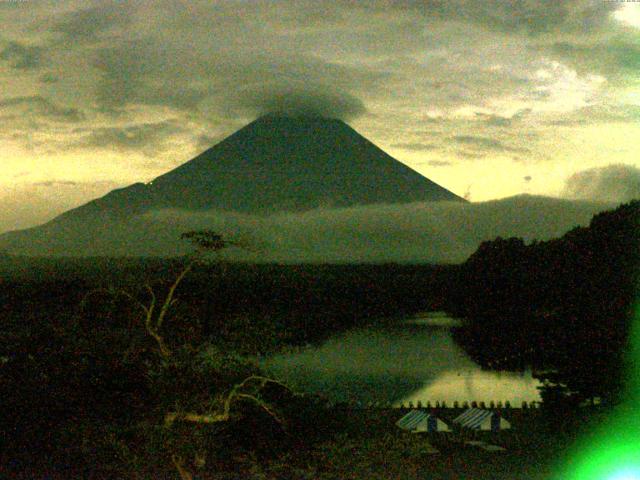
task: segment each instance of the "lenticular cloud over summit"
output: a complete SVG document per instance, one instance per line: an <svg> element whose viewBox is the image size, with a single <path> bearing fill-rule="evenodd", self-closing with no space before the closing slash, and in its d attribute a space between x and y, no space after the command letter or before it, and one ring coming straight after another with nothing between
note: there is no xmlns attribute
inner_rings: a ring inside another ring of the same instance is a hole
<svg viewBox="0 0 640 480"><path fill-rule="evenodd" d="M291 117L319 117L337 119L344 121L352 120L366 113L365 106L361 100L348 93L327 85L309 84L290 82L286 84L272 82L251 85L240 90L230 99L231 109L237 109L242 113L258 116L273 114Z"/></svg>

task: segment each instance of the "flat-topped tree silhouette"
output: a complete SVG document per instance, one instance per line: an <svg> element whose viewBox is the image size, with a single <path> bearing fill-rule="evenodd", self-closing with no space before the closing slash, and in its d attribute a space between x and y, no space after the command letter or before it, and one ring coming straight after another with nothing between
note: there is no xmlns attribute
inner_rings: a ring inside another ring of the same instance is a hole
<svg viewBox="0 0 640 480"><path fill-rule="evenodd" d="M92 295L100 293L106 293L116 296L124 296L141 308L144 313L144 323L146 331L157 343L159 352L163 358L168 359L171 355L171 351L160 331L169 310L177 301L175 294L178 287L191 270L198 264L205 262L208 253L216 253L232 245L240 246L239 242L225 240L221 235L209 230L184 232L180 239L186 239L196 246L196 250L186 257L187 261L185 265L169 288L162 304L159 307L158 298L155 291L149 283L145 283L145 288L149 295L149 301L145 303L127 290L112 287L95 289L86 294L80 304L82 309Z"/></svg>
<svg viewBox="0 0 640 480"><path fill-rule="evenodd" d="M200 252L217 252L230 246L243 246L238 242L226 240L220 235L210 230L201 230L197 231L191 231L182 234L180 238L188 240L197 247Z"/></svg>
<svg viewBox="0 0 640 480"><path fill-rule="evenodd" d="M151 296L151 302L146 308L141 304L146 315L145 324L148 333L157 341L160 353L164 358L168 358L172 354L159 331L163 323L169 308L177 301L174 297L176 289L190 271L199 263L204 262L208 253L216 253L232 245L240 246L238 242L226 240L219 234L210 230L202 230L198 231L190 231L182 234L180 239L186 239L191 241L197 248L195 252L188 256L189 260L170 287L157 317L153 317L157 299L152 288L147 283L146 287Z"/></svg>

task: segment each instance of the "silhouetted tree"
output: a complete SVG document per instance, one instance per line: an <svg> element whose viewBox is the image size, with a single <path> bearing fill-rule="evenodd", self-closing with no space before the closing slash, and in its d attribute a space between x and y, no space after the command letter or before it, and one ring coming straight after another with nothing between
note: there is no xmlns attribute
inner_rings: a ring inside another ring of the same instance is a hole
<svg viewBox="0 0 640 480"><path fill-rule="evenodd" d="M543 397L549 400L571 397L573 402L598 396L613 400L621 391L624 354L640 264L640 201L633 201L614 210L595 215L588 227L575 228L559 239L525 245L522 239L512 238L484 242L462 267L458 280L463 287L455 298L454 312L469 319L468 326L456 332L456 337L481 364L501 368L520 368L526 364L535 366L539 371L538 377L544 382Z"/></svg>

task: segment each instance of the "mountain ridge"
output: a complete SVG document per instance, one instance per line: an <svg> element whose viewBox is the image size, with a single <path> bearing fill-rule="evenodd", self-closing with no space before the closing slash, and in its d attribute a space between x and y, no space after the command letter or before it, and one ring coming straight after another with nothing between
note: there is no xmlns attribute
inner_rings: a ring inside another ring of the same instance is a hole
<svg viewBox="0 0 640 480"><path fill-rule="evenodd" d="M13 250L31 233L46 237L73 236L73 229L90 228L102 229L102 225L121 223L154 210L176 209L190 211L221 211L257 215L266 215L282 212L301 212L324 207L334 208L383 203L408 203L420 201L466 201L398 161L340 120L321 117L289 116L269 114L258 118L192 159L146 183L137 183L114 190L101 197L63 213L43 225L0 235L0 247L7 245Z"/></svg>

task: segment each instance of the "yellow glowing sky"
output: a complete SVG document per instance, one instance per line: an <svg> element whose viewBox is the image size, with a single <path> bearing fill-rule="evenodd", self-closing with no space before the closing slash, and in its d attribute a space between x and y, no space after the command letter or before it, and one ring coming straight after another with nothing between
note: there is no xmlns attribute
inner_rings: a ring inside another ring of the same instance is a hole
<svg viewBox="0 0 640 480"><path fill-rule="evenodd" d="M186 5L161 0L146 2L73 2L0 2L0 178L0 231L32 225L119 186L149 180L186 161L258 116L283 92L294 90L309 104L323 103L327 113L344 118L358 131L399 160L457 194L478 202L521 194L586 197L587 193L566 186L576 176L608 185L610 197L611 179L602 177L608 166L617 166L617 180L632 186L640 182L640 4L574 0L557 1L553 8L531 1L525 6L509 6L497 0L478 2L453 0L437 11L423 2L322 3L283 1L279 2L193 1ZM597 187L587 195L599 195Z"/></svg>

